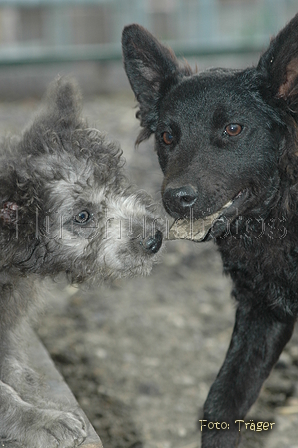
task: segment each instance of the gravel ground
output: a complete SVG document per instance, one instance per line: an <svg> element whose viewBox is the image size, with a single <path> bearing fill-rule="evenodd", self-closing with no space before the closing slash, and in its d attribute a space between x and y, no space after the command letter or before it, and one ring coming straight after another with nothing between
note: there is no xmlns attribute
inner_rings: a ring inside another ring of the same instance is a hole
<svg viewBox="0 0 298 448"><path fill-rule="evenodd" d="M223 361L232 331L235 308L230 296L230 280L222 276L221 260L212 243L197 244L185 241L167 242L162 263L154 267L150 277L117 281L112 285L90 290L78 289L60 284L53 285L47 294L48 310L41 318L38 332L52 356L102 440L105 448L200 448L200 434L196 427L196 422L209 389ZM297 330L262 390L259 399L245 420L275 422L274 430L259 432L244 430L241 448L298 448L298 335ZM150 192L158 201L161 175L151 141L144 143L135 152L133 143L138 131L138 124L134 117L133 96L128 94L97 97L85 101L84 114L89 118L89 122L121 142L127 162L127 167L133 182ZM35 100L0 104L0 132L19 131L37 104Z"/></svg>

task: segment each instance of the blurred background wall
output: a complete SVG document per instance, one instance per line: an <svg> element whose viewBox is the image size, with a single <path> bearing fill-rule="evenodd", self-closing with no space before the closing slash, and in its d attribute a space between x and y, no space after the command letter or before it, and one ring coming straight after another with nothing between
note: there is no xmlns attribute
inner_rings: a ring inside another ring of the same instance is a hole
<svg viewBox="0 0 298 448"><path fill-rule="evenodd" d="M78 78L83 87L84 93L90 94L122 90L128 87L122 67L120 40L124 25L135 22L143 25L174 49L179 56L184 56L191 60L195 56L199 69L207 65L235 66L256 60L256 53L265 48L269 40L298 10L298 0L0 0L0 99L40 95L48 83L58 74L71 73Z"/></svg>

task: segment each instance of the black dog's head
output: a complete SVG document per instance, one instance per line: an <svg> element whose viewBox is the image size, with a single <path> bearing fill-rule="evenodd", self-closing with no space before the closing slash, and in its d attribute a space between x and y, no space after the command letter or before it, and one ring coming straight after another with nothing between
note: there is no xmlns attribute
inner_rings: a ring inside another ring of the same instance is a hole
<svg viewBox="0 0 298 448"><path fill-rule="evenodd" d="M194 74L188 65L181 66L172 51L161 44L145 29L137 25L127 26L123 32L123 49L125 70L140 107L137 115L143 128L138 138L137 144L155 133L155 146L164 175L162 194L165 209L175 218L189 217L191 209L194 219L213 215L223 208L226 218L238 215L259 216L269 211L280 198L284 176L288 177L287 185L296 183L297 150L295 137L298 108L298 14L279 34L271 43L268 50L261 57L257 67L241 71L221 69L214 69Z"/></svg>

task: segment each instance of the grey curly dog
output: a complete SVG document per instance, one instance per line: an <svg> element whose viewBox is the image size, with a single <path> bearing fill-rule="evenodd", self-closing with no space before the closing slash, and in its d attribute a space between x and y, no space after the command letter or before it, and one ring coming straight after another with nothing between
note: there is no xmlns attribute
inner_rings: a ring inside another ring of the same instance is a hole
<svg viewBox="0 0 298 448"><path fill-rule="evenodd" d="M58 409L54 404L43 402L40 397L38 376L28 365L25 351L20 349L28 317L36 307L39 295L36 290L36 280L64 273L69 281L76 284L86 281L99 281L108 279L149 273L162 243L162 232L158 230L155 206L147 193L133 190L123 173L123 161L120 148L116 144L108 142L98 130L89 127L81 117L81 103L79 90L73 81L61 78L55 81L50 87L45 104L32 123L21 136L7 139L2 144L0 168L0 223L1 229L0 286L1 290L0 307L0 438L12 440L31 448L73 447L81 444L86 435L84 422L75 411Z"/></svg>

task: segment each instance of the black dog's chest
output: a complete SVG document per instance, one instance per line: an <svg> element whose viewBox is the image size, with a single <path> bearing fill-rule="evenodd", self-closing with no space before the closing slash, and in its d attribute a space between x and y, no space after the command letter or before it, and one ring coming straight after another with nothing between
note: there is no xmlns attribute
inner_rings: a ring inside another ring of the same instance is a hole
<svg viewBox="0 0 298 448"><path fill-rule="evenodd" d="M294 246L290 245L287 235L282 238L271 238L265 233L256 239L241 237L240 235L223 239L218 239L216 242L222 257L224 272L231 276L235 287L237 291L237 301L243 301L253 304L258 304L262 302L266 305L276 309L277 314L284 314L285 310L297 316L298 311L298 251Z"/></svg>

